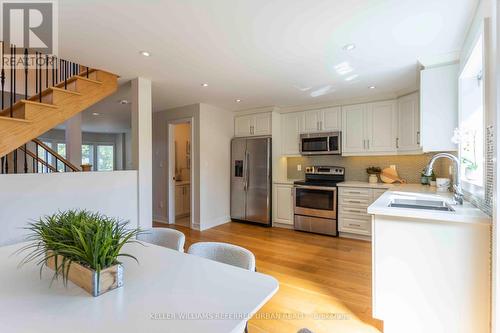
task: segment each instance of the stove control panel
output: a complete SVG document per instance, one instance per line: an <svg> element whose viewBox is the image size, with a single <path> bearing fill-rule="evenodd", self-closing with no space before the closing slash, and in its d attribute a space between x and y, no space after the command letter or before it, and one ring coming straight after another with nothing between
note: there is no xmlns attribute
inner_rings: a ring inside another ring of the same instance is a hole
<svg viewBox="0 0 500 333"><path fill-rule="evenodd" d="M305 172L307 174L314 174L335 175L344 175L345 173L345 168L341 167L333 166L307 166Z"/></svg>

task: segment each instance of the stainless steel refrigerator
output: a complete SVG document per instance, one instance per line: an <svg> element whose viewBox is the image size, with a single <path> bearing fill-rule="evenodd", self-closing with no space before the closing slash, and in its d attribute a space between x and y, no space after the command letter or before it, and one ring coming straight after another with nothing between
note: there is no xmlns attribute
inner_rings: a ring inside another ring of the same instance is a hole
<svg viewBox="0 0 500 333"><path fill-rule="evenodd" d="M271 150L271 137L257 137L255 138L236 138L232 140L231 149L231 219L257 223L271 226L271 187L272 173Z"/></svg>

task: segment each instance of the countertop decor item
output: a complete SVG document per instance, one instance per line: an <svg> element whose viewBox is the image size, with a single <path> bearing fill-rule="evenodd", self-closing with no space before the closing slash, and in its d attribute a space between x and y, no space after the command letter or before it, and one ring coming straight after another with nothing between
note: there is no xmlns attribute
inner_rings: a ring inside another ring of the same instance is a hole
<svg viewBox="0 0 500 333"><path fill-rule="evenodd" d="M391 184L397 182L402 183L406 183L405 179L400 178L397 172L394 168L388 167L390 168L387 168L383 169L380 175L380 179L385 183L387 183Z"/></svg>
<svg viewBox="0 0 500 333"><path fill-rule="evenodd" d="M366 170L369 176L368 181L370 183L378 183L378 176L381 172L381 169L378 167L371 166L366 169Z"/></svg>
<svg viewBox="0 0 500 333"><path fill-rule="evenodd" d="M81 167L83 172L88 172L92 171L92 164L82 164Z"/></svg>
<svg viewBox="0 0 500 333"><path fill-rule="evenodd" d="M87 291L94 296L98 296L108 291L123 286L123 268L118 260L119 256L130 257L136 260L134 256L126 253L120 253L124 244L137 242L135 237L142 232L138 229L129 229L127 222L96 213L84 210L69 210L40 218L38 221L29 224L27 228L30 232L26 240L30 242L15 253L29 251L21 262L20 266L33 261L40 265L40 275L45 265L54 270L54 281L61 275L64 285L69 280Z"/></svg>

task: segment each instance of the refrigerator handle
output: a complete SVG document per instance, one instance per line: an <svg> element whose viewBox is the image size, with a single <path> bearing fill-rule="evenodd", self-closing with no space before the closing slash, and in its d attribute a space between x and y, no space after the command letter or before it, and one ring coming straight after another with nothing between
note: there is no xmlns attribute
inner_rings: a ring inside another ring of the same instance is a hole
<svg viewBox="0 0 500 333"><path fill-rule="evenodd" d="M243 167L244 170L242 171L244 172L243 179L243 188L245 192L247 190L248 182L247 178L248 168L248 153L249 152L245 151Z"/></svg>
<svg viewBox="0 0 500 333"><path fill-rule="evenodd" d="M249 161L250 155L248 151L246 151L245 154L246 165L245 176L245 191L249 190L248 189L250 173L249 170Z"/></svg>

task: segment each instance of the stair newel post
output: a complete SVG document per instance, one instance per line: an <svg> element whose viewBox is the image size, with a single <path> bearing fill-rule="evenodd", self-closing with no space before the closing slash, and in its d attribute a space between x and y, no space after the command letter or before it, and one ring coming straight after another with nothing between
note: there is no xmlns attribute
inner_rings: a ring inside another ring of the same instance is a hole
<svg viewBox="0 0 500 333"><path fill-rule="evenodd" d="M28 50L29 49L25 48L24 53L24 62L25 62L24 66L25 82L25 99L28 99Z"/></svg>

